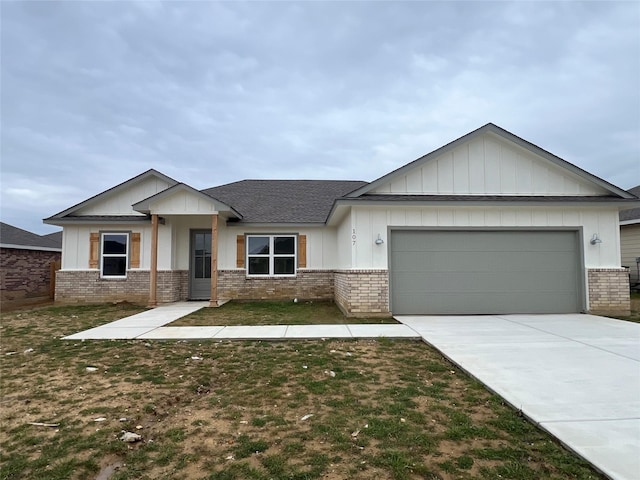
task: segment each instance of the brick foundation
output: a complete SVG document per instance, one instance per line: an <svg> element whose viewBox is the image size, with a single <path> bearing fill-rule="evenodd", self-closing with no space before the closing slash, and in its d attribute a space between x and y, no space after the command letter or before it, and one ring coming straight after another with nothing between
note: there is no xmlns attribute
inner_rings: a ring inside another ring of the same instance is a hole
<svg viewBox="0 0 640 480"><path fill-rule="evenodd" d="M229 300L233 299L246 300L290 300L296 298L310 300L333 300L334 294L333 270L298 270L296 277L285 277L251 278L247 277L244 269L218 271L218 296L220 300Z"/></svg>
<svg viewBox="0 0 640 480"><path fill-rule="evenodd" d="M127 279L101 279L99 271L94 270L86 271L58 271L56 278L56 288L55 297L56 303L97 303L119 301L127 301L135 303L146 304L149 299L149 293L150 275L149 271L127 271ZM188 296L188 271L158 271L157 292L157 299L159 303L167 303L177 301L186 300Z"/></svg>
<svg viewBox="0 0 640 480"><path fill-rule="evenodd" d="M629 273L627 268L600 268L588 270L589 313L605 315L617 315L621 316L630 315L630 302Z"/></svg>
<svg viewBox="0 0 640 480"><path fill-rule="evenodd" d="M335 272L335 302L347 316L370 316L374 315L389 316L389 279L387 270L340 270Z"/></svg>
<svg viewBox="0 0 640 480"><path fill-rule="evenodd" d="M57 252L3 248L0 251L0 301L4 307L21 305L49 299L50 273L50 263L60 260L61 254Z"/></svg>

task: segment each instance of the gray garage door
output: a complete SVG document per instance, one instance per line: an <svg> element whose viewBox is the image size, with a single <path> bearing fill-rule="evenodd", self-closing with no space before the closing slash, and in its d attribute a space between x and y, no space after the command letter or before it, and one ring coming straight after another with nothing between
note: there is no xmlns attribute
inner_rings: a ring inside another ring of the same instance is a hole
<svg viewBox="0 0 640 480"><path fill-rule="evenodd" d="M580 265L578 251L578 233L573 231L415 231L397 230L390 233L390 283L392 312L397 315L416 314L487 314L510 313L567 313L581 311Z"/></svg>

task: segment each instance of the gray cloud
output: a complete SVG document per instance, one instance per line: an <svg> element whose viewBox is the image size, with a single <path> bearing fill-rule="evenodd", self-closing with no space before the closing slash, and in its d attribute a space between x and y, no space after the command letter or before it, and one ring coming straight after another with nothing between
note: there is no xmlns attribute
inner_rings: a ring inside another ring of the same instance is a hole
<svg viewBox="0 0 640 480"><path fill-rule="evenodd" d="M40 220L152 167L200 189L245 178L331 178L372 180L490 121L625 189L640 183L640 10L632 2L373 2L369 3L93 2L3 2L2 7L2 184L2 220L37 232L50 231Z"/></svg>

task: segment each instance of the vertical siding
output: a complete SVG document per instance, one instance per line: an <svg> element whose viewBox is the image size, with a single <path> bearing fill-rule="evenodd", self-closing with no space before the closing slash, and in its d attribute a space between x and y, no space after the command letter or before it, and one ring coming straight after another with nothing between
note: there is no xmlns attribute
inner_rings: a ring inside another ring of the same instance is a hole
<svg viewBox="0 0 640 480"><path fill-rule="evenodd" d="M65 226L63 237L63 252L61 268L64 270L84 270L89 269L89 241L91 232L109 231L138 232L141 234L140 251L141 260L140 269L150 269L150 260L151 230L150 226L145 225L123 224L121 225L115 225ZM163 247L166 243L164 239L165 235L170 234L169 228L165 226L161 226L159 233L160 242L159 243L159 268L164 269L170 269L171 252L167 250L163 250Z"/></svg>
<svg viewBox="0 0 640 480"><path fill-rule="evenodd" d="M374 193L421 194L493 194L516 195L599 195L607 192L582 178L495 135L486 134L426 162L418 165L406 174L393 178L391 182L376 189Z"/></svg>
<svg viewBox="0 0 640 480"><path fill-rule="evenodd" d="M386 233L387 227L381 223L386 218L390 227L492 227L515 228L575 227L583 230L583 247L585 258L585 266L591 268L614 268L620 266L619 245L619 236L617 224L617 211L612 209L592 208L533 207L384 207L353 207L354 227L358 233L358 245L352 268L364 269L375 268L387 268L386 248L378 249L374 243L378 231ZM589 243L593 233L597 233L604 242L594 246ZM343 249L343 244L339 242L339 248ZM362 244L364 236L367 242ZM387 239L383 238L386 246Z"/></svg>
<svg viewBox="0 0 640 480"><path fill-rule="evenodd" d="M156 194L168 188L168 183L156 178L149 178L116 194L107 195L96 204L78 210L77 214L86 215L132 215L139 214L132 209L132 205L138 202Z"/></svg>
<svg viewBox="0 0 640 480"><path fill-rule="evenodd" d="M351 238L352 234L352 229L354 224L353 219L353 212L351 211L342 221L338 227L337 236L337 242L338 246L337 253L337 268L341 268L344 269L349 268L353 265L354 259L352 242Z"/></svg>
<svg viewBox="0 0 640 480"><path fill-rule="evenodd" d="M640 257L640 224L633 225L620 226L621 261L623 266L626 266L630 268L631 280L632 283L636 283L640 281L636 258Z"/></svg>

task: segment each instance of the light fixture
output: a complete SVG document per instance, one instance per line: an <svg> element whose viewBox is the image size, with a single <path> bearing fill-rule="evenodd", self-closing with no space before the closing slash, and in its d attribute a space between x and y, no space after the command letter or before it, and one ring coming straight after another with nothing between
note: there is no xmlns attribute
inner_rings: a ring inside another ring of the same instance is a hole
<svg viewBox="0 0 640 480"><path fill-rule="evenodd" d="M602 241L599 237L597 233L594 233L590 241L591 245L596 245L602 243Z"/></svg>
<svg viewBox="0 0 640 480"><path fill-rule="evenodd" d="M375 244L378 245L382 245L384 242L379 233L376 240L375 239Z"/></svg>

